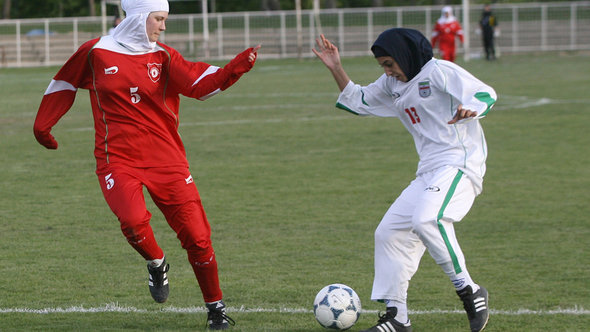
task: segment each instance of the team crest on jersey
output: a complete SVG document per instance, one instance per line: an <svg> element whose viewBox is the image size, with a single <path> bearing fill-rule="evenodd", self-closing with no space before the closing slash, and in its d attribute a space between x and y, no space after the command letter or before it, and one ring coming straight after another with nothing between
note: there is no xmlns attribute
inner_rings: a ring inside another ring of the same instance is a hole
<svg viewBox="0 0 590 332"><path fill-rule="evenodd" d="M118 66L111 66L113 67L105 68L104 67L105 75L113 75L117 73L118 73L119 69Z"/></svg>
<svg viewBox="0 0 590 332"><path fill-rule="evenodd" d="M428 81L418 82L419 88L419 95L423 98L429 97L431 94L430 82Z"/></svg>
<svg viewBox="0 0 590 332"><path fill-rule="evenodd" d="M159 81L161 74L161 72L162 64L153 63L149 63L147 64L148 70L148 75L151 80L155 83Z"/></svg>

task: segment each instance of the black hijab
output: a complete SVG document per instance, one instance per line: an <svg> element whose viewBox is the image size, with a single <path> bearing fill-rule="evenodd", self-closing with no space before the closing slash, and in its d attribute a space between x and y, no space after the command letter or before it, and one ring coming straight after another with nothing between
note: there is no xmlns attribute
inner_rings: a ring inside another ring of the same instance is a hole
<svg viewBox="0 0 590 332"><path fill-rule="evenodd" d="M371 49L375 57L390 56L396 61L409 80L415 77L426 63L432 59L433 55L432 47L429 41L417 30L402 28L393 28L382 32L372 46Z"/></svg>

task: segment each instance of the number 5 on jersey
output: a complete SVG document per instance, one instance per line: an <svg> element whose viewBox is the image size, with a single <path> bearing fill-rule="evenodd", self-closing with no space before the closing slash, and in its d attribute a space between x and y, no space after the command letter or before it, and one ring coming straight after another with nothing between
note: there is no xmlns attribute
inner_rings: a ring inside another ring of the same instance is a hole
<svg viewBox="0 0 590 332"><path fill-rule="evenodd" d="M131 98L131 102L134 104L136 104L140 102L141 98L139 94L137 93L138 91L138 87L131 87L130 90Z"/></svg>

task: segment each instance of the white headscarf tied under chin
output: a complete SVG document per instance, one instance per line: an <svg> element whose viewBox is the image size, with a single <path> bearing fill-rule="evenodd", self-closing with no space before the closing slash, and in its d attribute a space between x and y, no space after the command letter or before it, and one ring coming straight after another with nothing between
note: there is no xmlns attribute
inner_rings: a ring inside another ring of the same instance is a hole
<svg viewBox="0 0 590 332"><path fill-rule="evenodd" d="M128 49L134 52L148 52L153 50L156 46L156 42L150 42L146 30L146 24L147 18L151 12L162 11L169 12L169 5L167 0L122 0L121 5L127 16L114 30L113 37L116 41Z"/></svg>
<svg viewBox="0 0 590 332"><path fill-rule="evenodd" d="M444 6L441 11L441 17L438 19L438 23L443 24L449 23L455 21L456 21L456 17L453 14L453 12L452 7L448 6ZM449 14L448 18L446 15L444 15L448 13Z"/></svg>

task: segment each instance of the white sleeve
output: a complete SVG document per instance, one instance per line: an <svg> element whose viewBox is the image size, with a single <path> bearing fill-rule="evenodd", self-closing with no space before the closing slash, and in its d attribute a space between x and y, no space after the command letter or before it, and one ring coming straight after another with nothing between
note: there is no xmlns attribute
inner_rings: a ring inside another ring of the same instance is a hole
<svg viewBox="0 0 590 332"><path fill-rule="evenodd" d="M453 96L462 105L464 109L468 109L477 112L477 117L466 119L459 121L462 122L485 117L497 100L497 95L493 88L487 85L462 68L453 64L440 64L439 67L441 70L440 82L435 82L435 84L441 84L441 88L446 92Z"/></svg>
<svg viewBox="0 0 590 332"><path fill-rule="evenodd" d="M351 81L340 94L336 103L336 107L350 112L357 115L371 115L383 117L393 117L397 115L393 110L393 103L394 97L389 93L387 93L386 85L387 75L382 75L378 80L366 86L361 86Z"/></svg>

